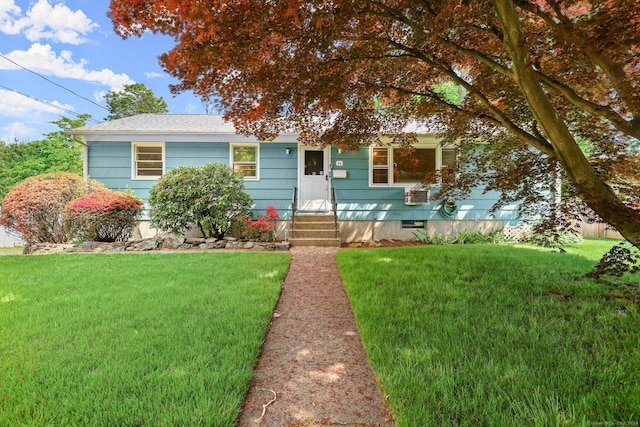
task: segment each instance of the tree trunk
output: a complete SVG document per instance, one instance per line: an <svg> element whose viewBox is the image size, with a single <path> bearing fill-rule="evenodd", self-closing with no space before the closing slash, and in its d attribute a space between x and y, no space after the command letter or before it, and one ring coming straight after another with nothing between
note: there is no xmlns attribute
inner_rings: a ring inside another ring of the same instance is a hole
<svg viewBox="0 0 640 427"><path fill-rule="evenodd" d="M633 245L640 248L640 213L624 204L607 184L601 180L581 150L562 119L557 113L544 92L530 62L529 52L516 10L512 0L493 0L497 13L503 28L505 45L513 61L512 67L513 77L521 89L536 119L552 145L556 156L567 173L569 178L575 186L581 199L608 223L616 228Z"/></svg>

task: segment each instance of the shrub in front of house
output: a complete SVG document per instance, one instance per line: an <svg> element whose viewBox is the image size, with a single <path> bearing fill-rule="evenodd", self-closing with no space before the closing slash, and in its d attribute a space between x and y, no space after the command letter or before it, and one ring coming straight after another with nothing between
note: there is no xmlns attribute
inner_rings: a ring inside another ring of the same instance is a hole
<svg viewBox="0 0 640 427"><path fill-rule="evenodd" d="M84 181L78 174L66 172L54 172L31 177L16 186L8 192L2 202L0 218L0 223L9 229L19 232L28 244L39 243L67 243L71 238L64 224L63 213L66 205L71 201L85 194L106 188L101 184L93 180Z"/></svg>
<svg viewBox="0 0 640 427"><path fill-rule="evenodd" d="M241 234L243 238L252 240L265 241L275 240L275 229L276 221L280 218L275 206L266 206L266 215L254 220L249 217L246 218L242 227Z"/></svg>
<svg viewBox="0 0 640 427"><path fill-rule="evenodd" d="M108 190L103 190L84 195L70 202L64 211L65 221L70 234L76 238L87 241L110 242L123 242L129 240L140 217L143 203L139 198L125 193Z"/></svg>
<svg viewBox="0 0 640 427"><path fill-rule="evenodd" d="M243 174L235 173L226 165L218 163L211 163L199 167L185 166L173 169L164 175L150 190L149 197L151 226L180 235L195 226L207 237L224 237L237 219L248 215L253 202L250 196L244 192Z"/></svg>

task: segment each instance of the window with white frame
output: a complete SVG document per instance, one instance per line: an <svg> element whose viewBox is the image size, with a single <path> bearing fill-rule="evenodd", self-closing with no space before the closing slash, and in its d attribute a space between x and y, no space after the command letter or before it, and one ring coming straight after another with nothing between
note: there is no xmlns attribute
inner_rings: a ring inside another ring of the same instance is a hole
<svg viewBox="0 0 640 427"><path fill-rule="evenodd" d="M441 155L441 178L443 182L455 182L456 176L456 169L457 153L455 148L442 148Z"/></svg>
<svg viewBox="0 0 640 427"><path fill-rule="evenodd" d="M234 172L240 173L244 175L245 180L259 180L259 144L231 144L230 149L231 158L230 161Z"/></svg>
<svg viewBox="0 0 640 427"><path fill-rule="evenodd" d="M132 145L132 157L133 161L132 170L132 179L157 179L163 176L164 170L164 143L158 142L151 143L147 142L143 143L134 143Z"/></svg>
<svg viewBox="0 0 640 427"><path fill-rule="evenodd" d="M371 147L370 180L372 186L391 186L395 185L402 186L425 182L437 183L439 179L439 171L454 165L456 156L455 149L435 147L416 147ZM447 180L451 175L447 173Z"/></svg>

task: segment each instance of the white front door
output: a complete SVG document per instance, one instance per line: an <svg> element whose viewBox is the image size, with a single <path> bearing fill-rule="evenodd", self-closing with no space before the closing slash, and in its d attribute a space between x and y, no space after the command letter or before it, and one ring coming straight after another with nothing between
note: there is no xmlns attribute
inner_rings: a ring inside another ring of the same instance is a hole
<svg viewBox="0 0 640 427"><path fill-rule="evenodd" d="M304 146L300 146L299 153L300 156L299 161L299 203L298 207L300 210L313 211L328 211L332 208L329 201L330 175L329 177L330 161L330 148L323 149L316 147Z"/></svg>

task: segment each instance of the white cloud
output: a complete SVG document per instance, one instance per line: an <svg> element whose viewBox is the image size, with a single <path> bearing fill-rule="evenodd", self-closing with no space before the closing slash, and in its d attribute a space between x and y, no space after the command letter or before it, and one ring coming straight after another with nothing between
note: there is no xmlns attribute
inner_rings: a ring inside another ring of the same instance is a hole
<svg viewBox="0 0 640 427"><path fill-rule="evenodd" d="M96 102L100 102L104 101L104 98L108 92L104 90L97 90L93 92L94 101L95 100Z"/></svg>
<svg viewBox="0 0 640 427"><path fill-rule="evenodd" d="M160 78L165 77L165 75L161 73L153 72L148 72L144 74L146 77L151 79L154 78Z"/></svg>
<svg viewBox="0 0 640 427"><path fill-rule="evenodd" d="M191 103L187 103L189 104L186 107L186 112L189 114L194 114L198 112L199 110L199 108Z"/></svg>
<svg viewBox="0 0 640 427"><path fill-rule="evenodd" d="M2 99L2 103L0 103L0 116L28 119L35 119L42 114L62 114L62 109L69 110L73 110L73 106L67 104L63 104L55 100L42 102L14 91L9 91L0 89L0 99Z"/></svg>
<svg viewBox="0 0 640 427"><path fill-rule="evenodd" d="M0 128L0 141L4 141L10 143L23 140L28 140L30 136L32 136L36 130L34 127L31 127L23 122L15 122L7 124L9 125Z"/></svg>
<svg viewBox="0 0 640 427"><path fill-rule="evenodd" d="M0 32L10 35L14 35L19 33L20 27L15 23L18 19L22 11L19 7L15 5L14 0L0 0Z"/></svg>
<svg viewBox="0 0 640 427"><path fill-rule="evenodd" d="M24 15L20 8L15 5L15 0L0 0L0 31L6 34L14 35L22 32L30 42L45 40L76 45L87 42L86 36L99 26L86 16L82 10L73 11L63 3L50 4L48 0L38 0Z"/></svg>
<svg viewBox="0 0 640 427"><path fill-rule="evenodd" d="M74 62L72 51L64 50L58 55L53 51L50 45L46 44L35 43L26 51L16 50L3 55L28 69L44 75L49 75L57 77L74 79L88 82L97 83L107 86L112 90L120 90L124 85L134 83L126 73L116 74L111 69L91 70L86 68L88 61L82 59L78 62ZM17 66L7 61L0 61L0 70L5 69L20 69Z"/></svg>
<svg viewBox="0 0 640 427"><path fill-rule="evenodd" d="M0 117L9 119L7 120L2 120L3 125L0 128L0 140L10 142L17 140L28 140L39 137L43 126L51 126L43 124L65 114L65 110L73 111L74 107L55 100L48 100L42 102L14 91L9 91L0 89L0 98L2 101L0 104Z"/></svg>

